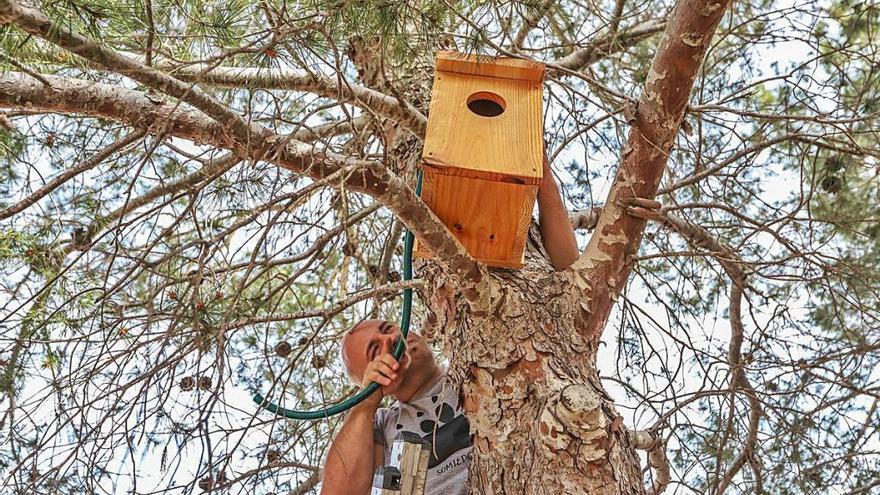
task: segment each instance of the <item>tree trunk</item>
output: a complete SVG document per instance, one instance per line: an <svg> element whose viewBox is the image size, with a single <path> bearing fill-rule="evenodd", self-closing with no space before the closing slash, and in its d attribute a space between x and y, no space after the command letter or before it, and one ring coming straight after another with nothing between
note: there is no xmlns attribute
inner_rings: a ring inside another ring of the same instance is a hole
<svg viewBox="0 0 880 495"><path fill-rule="evenodd" d="M435 266L421 275L434 282L435 293L431 298L435 313L455 312L455 324L447 327L444 341L446 355L451 356L450 375L462 386L465 407L474 437L474 455L470 481L474 494L640 494L645 492L634 440L601 384L596 365L598 343L613 306L628 277L650 210L671 150L682 121L693 84L715 30L728 4L723 0L697 1L683 0L676 3L653 62L642 95L629 120L632 126L623 158L594 233L581 258L570 269L555 273L532 243L523 271L493 270L483 277L490 305L477 306L460 301L454 309L443 307L446 274Z"/></svg>
<svg viewBox="0 0 880 495"><path fill-rule="evenodd" d="M610 494L643 492L638 460L611 400L603 390L596 371L596 344L581 337L577 329L581 295L570 272L553 272L532 262L519 272L493 272L489 275L502 295L494 311L477 316L465 305L459 305L454 326L448 327L444 342L446 355L451 355L450 376L462 383L465 407L474 435L474 458L471 470L473 493L490 494L568 494L583 493ZM439 275L420 273L436 280Z"/></svg>
<svg viewBox="0 0 880 495"><path fill-rule="evenodd" d="M612 401L602 388L596 370L597 340L587 341L579 331L582 295L576 284L573 271L554 272L546 261L531 258L522 271L492 271L489 276L501 296L496 307L486 314L475 314L465 303L456 306L454 324L447 326L444 344L446 355L452 356L449 372L453 380L463 384L464 403L474 436L474 457L471 469L471 485L474 494L615 494L644 492L638 458ZM424 267L418 275L436 281L437 292L445 290L443 274L435 267ZM434 295L434 310L442 314L446 309L435 304L444 297Z"/></svg>

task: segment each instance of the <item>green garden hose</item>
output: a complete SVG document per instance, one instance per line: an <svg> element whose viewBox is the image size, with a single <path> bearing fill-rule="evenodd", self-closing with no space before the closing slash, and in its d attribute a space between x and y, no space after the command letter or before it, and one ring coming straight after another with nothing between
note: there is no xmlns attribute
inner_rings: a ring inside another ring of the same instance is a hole
<svg viewBox="0 0 880 495"><path fill-rule="evenodd" d="M375 381L350 398L326 408L309 411L302 411L287 409L269 401L258 391L251 399L258 405L277 415L296 420L313 420L326 418L343 412L357 405L378 389L379 385ZM392 353L395 359L399 360L404 351L406 339L409 331L412 301L412 288L406 288L403 294L403 305L400 323L401 338L397 341ZM412 254L414 239L412 232L407 228L404 240L403 278L407 281L412 279ZM422 179L422 172L418 169L417 176L416 194L421 195Z"/></svg>

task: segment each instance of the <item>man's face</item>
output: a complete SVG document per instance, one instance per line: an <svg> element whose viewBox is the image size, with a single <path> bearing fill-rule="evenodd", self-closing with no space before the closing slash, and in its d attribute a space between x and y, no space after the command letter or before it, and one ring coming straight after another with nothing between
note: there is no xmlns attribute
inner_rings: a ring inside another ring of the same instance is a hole
<svg viewBox="0 0 880 495"><path fill-rule="evenodd" d="M351 375L362 381L363 374L367 364L384 353L392 353L396 339L401 335L398 325L384 320L364 320L342 338L342 352L345 363ZM407 339L407 344L405 354L401 361L408 355L409 359L409 369L418 368L432 362L434 358L427 341L420 335L410 330Z"/></svg>

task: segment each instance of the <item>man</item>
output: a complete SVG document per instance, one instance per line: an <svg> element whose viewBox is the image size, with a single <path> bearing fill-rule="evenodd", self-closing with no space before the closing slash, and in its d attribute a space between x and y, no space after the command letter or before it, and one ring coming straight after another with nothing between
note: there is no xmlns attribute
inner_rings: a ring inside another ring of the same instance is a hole
<svg viewBox="0 0 880 495"><path fill-rule="evenodd" d="M321 493L325 495L367 495L371 490L372 477L376 467L388 463L392 443L398 432L412 432L431 441L432 449L427 476L425 495L467 495L467 473L471 450L471 441L468 422L463 414L457 391L446 380L445 370L437 363L425 338L414 332L409 332L405 354L399 363L391 354L400 330L396 324L381 320L366 320L353 327L342 339L342 357L350 376L364 387L375 381L380 385L379 391L351 409L331 445L325 465ZM543 179L538 191L539 227L545 248L554 267L561 270L571 265L579 254L574 234L550 167L545 159ZM394 396L398 400L391 408L378 408L385 395Z"/></svg>

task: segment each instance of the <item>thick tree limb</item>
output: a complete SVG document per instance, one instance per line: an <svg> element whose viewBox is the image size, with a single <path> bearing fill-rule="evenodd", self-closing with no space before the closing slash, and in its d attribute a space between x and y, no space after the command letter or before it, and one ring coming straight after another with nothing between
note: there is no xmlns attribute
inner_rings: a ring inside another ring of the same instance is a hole
<svg viewBox="0 0 880 495"><path fill-rule="evenodd" d="M665 491L671 481L671 474L668 459L666 453L667 446L658 433L649 431L635 431L630 434L633 445L636 449L646 451L648 454L649 463L655 474L655 478L651 486L647 491L647 495L659 495Z"/></svg>
<svg viewBox="0 0 880 495"><path fill-rule="evenodd" d="M316 178L326 177L344 166L357 166L361 172L350 175L347 186L357 191L366 193L388 206L451 271L452 275L461 286L462 292L470 301L477 301L488 292L481 284L484 280L483 270L429 208L396 176L380 164L355 160L343 156L326 153L319 155L307 144L289 139L284 139L267 129L247 122L239 115L197 88L150 67L125 57L55 23L37 10L21 6L9 0L0 0L0 24L14 23L26 31L58 45L90 61L132 78L152 88L185 101L213 119L211 135L218 141L211 144L229 149L255 160L264 160ZM150 119L148 127L158 122L167 125L163 120ZM53 93L56 98L60 92L50 90L46 95ZM107 117L118 118L118 112Z"/></svg>
<svg viewBox="0 0 880 495"><path fill-rule="evenodd" d="M405 105L398 99L375 90L329 77L312 74L305 74L290 70L282 69L265 70L267 69L191 66L173 70L173 76L185 81L225 87L273 90L290 90L311 92L317 95L351 103L370 110L380 116L394 120L420 138L424 136L427 124L427 118L410 105Z"/></svg>
<svg viewBox="0 0 880 495"><path fill-rule="evenodd" d="M449 270L462 287L469 300L476 300L483 291L483 271L445 226L402 180L379 163L354 159L334 153L318 150L307 144L275 135L264 138L264 147L249 146L229 134L222 125L202 113L187 107L157 102L141 92L99 83L48 76L50 88L25 75L8 72L0 76L0 107L38 109L107 118L150 132L163 132L198 143L232 150L236 155L269 162L315 179L326 177L346 167L355 169L339 186L355 192L368 194L385 205L404 222Z"/></svg>
<svg viewBox="0 0 880 495"><path fill-rule="evenodd" d="M89 61L131 78L161 92L180 99L200 110L221 124L222 131L246 146L260 149L265 147L264 140L274 134L266 129L250 124L239 115L223 104L192 85L179 80L149 66L142 64L101 45L51 20L38 10L26 7L10 0L0 0L0 25L12 23L30 34L37 36L57 45Z"/></svg>
<svg viewBox="0 0 880 495"><path fill-rule="evenodd" d="M585 310L579 323L580 331L589 339L598 339L613 305L629 276L632 257L637 253L647 221L625 213L627 202L635 198L651 198L655 196L689 99L691 89L715 30L726 8L728 0L679 0L671 15L649 72L644 91L638 102L622 161L606 201L595 232L583 254L573 266L585 295Z"/></svg>

